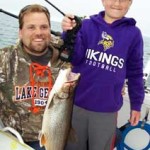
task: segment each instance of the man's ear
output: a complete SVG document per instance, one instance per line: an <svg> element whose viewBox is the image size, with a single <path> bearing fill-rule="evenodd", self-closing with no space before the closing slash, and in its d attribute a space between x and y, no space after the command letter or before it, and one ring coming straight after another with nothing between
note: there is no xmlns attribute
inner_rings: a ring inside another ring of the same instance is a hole
<svg viewBox="0 0 150 150"><path fill-rule="evenodd" d="M20 28L19 30L19 34L18 32L19 36L19 39L22 39L22 32Z"/></svg>

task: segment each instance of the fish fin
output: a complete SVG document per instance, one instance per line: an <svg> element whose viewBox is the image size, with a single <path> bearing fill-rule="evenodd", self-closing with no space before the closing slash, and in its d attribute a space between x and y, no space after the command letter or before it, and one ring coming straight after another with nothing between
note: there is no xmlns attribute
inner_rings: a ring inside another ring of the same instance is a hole
<svg viewBox="0 0 150 150"><path fill-rule="evenodd" d="M39 141L40 147L44 146L46 143L46 139L44 134L40 133L39 136Z"/></svg>
<svg viewBox="0 0 150 150"><path fill-rule="evenodd" d="M54 93L53 97L48 106L48 110L49 109L54 105L54 98L55 94Z"/></svg>
<svg viewBox="0 0 150 150"><path fill-rule="evenodd" d="M77 135L74 129L71 127L68 138L68 142L69 141L76 143L77 141Z"/></svg>
<svg viewBox="0 0 150 150"><path fill-rule="evenodd" d="M56 103L57 99L55 97L56 94L55 93L51 101L48 106L48 110L49 109L52 107L54 107L52 106ZM55 100L55 101L54 102L54 100Z"/></svg>

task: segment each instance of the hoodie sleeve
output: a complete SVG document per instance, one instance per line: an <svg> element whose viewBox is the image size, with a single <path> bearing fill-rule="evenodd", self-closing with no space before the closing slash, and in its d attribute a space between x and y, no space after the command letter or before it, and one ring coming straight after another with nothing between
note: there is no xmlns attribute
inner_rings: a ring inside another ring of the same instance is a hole
<svg viewBox="0 0 150 150"><path fill-rule="evenodd" d="M10 47L6 47L2 49L0 49L0 92L2 88L2 85L5 85L6 81L7 83L8 78L10 75L10 67L9 69L10 65L9 67L10 61L10 56L12 56L11 50L14 48Z"/></svg>
<svg viewBox="0 0 150 150"><path fill-rule="evenodd" d="M141 111L141 106L143 102L144 98L144 89L143 72L143 39L141 33L139 29L137 29L137 34L135 36L129 51L130 51L129 56L128 54L127 65L127 72L128 86L129 98L130 96L131 110Z"/></svg>

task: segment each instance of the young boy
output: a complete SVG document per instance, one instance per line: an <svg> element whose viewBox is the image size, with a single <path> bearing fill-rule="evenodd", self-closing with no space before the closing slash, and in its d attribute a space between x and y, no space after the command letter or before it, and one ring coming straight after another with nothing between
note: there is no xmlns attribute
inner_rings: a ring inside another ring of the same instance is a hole
<svg viewBox="0 0 150 150"><path fill-rule="evenodd" d="M128 79L128 89L131 106L131 112L130 123L134 126L138 124L140 117L140 112L144 97L143 72L143 39L140 30L135 26L136 22L133 18L129 18L125 17L132 3L132 0L101 0L105 10L98 14L91 16L90 19L85 19L82 21L82 25L76 36L73 55L71 61L74 66L74 72L81 72L81 77L74 98L74 108L72 121L77 135L77 143L68 142L65 150L109 150L114 148L114 140L117 123L117 113L120 109L123 103L123 99L121 93L125 79ZM74 15L66 15L62 22L62 27L63 31L70 30L77 25L74 19Z"/></svg>

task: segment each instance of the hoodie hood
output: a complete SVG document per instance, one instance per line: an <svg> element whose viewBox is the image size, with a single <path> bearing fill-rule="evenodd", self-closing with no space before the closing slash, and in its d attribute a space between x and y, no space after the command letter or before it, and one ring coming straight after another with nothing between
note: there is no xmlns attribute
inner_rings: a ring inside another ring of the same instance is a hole
<svg viewBox="0 0 150 150"><path fill-rule="evenodd" d="M124 17L120 19L113 22L111 25L109 24L111 27L114 27L122 25L128 25L135 26L136 22L135 19L131 18ZM106 23L104 19L103 20L105 13L105 11L103 11L98 14L90 16L90 18L93 22L97 22L96 23L105 25L109 23Z"/></svg>

